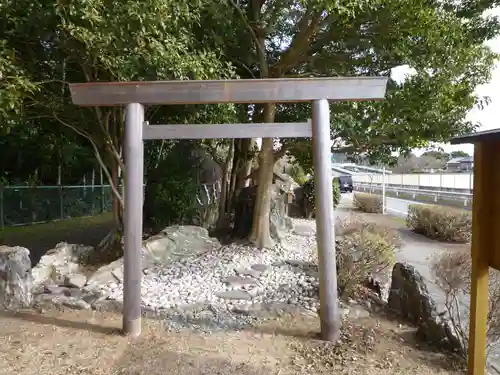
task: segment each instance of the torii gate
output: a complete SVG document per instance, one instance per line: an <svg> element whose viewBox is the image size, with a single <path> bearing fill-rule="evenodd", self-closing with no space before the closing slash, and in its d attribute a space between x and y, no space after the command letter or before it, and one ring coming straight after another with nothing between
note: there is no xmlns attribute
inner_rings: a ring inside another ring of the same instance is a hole
<svg viewBox="0 0 500 375"><path fill-rule="evenodd" d="M337 77L332 78L282 79L255 79L203 81L105 82L69 84L73 103L80 106L126 106L126 116L124 154L126 163L124 229L124 277L123 332L137 338L141 332L141 276L143 180L144 149L143 141L150 139L172 139L312 137L314 162L317 210L316 214L317 230L317 243L319 263L321 337L325 340L336 341L340 332L340 321L337 298L337 278L335 252L334 217L330 152L330 128L329 101L362 100L384 99L387 81L387 77L372 77L350 78ZM312 121L297 123L270 123L149 125L144 118L144 105L179 104L264 103L307 102L312 102Z"/></svg>

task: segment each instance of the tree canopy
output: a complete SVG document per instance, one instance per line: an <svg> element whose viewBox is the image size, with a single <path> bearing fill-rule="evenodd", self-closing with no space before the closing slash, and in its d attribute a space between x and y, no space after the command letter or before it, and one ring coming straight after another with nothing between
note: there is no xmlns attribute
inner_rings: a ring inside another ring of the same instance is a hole
<svg viewBox="0 0 500 375"><path fill-rule="evenodd" d="M26 164L27 175L35 164L67 163L78 150L87 155L93 154L112 185L117 202L123 207L123 199L118 187L120 175L126 172L121 150L124 114L121 108L76 108L70 101L67 84L73 82L143 80L339 76L390 76L394 68L406 66L411 73L403 81L389 80L386 100L378 102L345 102L331 104L331 130L335 151L359 155L377 162L387 162L394 151L406 155L411 149L427 146L430 141L446 142L450 137L474 130L478 124L467 120L466 115L473 107L488 105L488 99L476 96L474 88L489 81L491 69L497 57L483 42L498 35L500 25L497 18L484 15L486 11L500 4L500 0L263 0L176 1L172 0L127 0L116 2L101 0L54 1L0 0L1 35L0 40L0 132L10 134L5 150L11 153L19 145L44 144L43 155ZM175 123L271 121L302 121L311 116L309 104L249 105L147 107L147 117L152 122ZM249 140L199 142L223 165L227 193L223 211L230 212L234 198L244 185L256 158L255 141ZM309 173L313 165L310 140L287 139L279 141L264 139L259 157L259 189L256 216L264 219L269 207L267 191L275 161L288 153ZM146 148L147 166L155 167L166 149L163 142L150 142ZM254 220L255 243L268 246L269 233L262 220ZM76 148L68 147L67 143L78 144Z"/></svg>

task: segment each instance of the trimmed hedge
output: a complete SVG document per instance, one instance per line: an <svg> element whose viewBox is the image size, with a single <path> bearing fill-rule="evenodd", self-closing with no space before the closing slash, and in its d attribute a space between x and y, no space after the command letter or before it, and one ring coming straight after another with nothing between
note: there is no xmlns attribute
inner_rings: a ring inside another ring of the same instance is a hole
<svg viewBox="0 0 500 375"><path fill-rule="evenodd" d="M409 210L407 218L407 226L414 231L427 237L438 240L462 243L467 243L471 241L472 221L472 216L471 212L453 208L434 205L421 205L415 204L409 206Z"/></svg>
<svg viewBox="0 0 500 375"><path fill-rule="evenodd" d="M361 193L354 193L354 205L359 209L364 212L369 213L382 213L382 197L378 195L373 194Z"/></svg>

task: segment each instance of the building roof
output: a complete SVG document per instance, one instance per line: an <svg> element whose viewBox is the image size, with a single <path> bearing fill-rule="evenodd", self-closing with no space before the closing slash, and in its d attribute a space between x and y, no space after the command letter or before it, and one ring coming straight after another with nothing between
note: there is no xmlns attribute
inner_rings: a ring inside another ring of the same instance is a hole
<svg viewBox="0 0 500 375"><path fill-rule="evenodd" d="M467 157L458 157L450 159L447 163L448 164L454 164L465 163L469 163L473 162L473 157L469 156L465 156Z"/></svg>
<svg viewBox="0 0 500 375"><path fill-rule="evenodd" d="M461 162L464 157L455 157L457 158L453 158L448 161L447 164L457 164Z"/></svg>
<svg viewBox="0 0 500 375"><path fill-rule="evenodd" d="M494 129L478 132L472 133L456 137L450 140L450 144L469 144L485 142L489 141L500 140L500 128L496 128L498 129Z"/></svg>

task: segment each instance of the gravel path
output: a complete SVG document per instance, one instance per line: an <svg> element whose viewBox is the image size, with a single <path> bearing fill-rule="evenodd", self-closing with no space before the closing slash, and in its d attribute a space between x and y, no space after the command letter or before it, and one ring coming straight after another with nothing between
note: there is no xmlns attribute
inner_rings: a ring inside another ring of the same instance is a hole
<svg viewBox="0 0 500 375"><path fill-rule="evenodd" d="M232 244L193 258L185 258L165 266L158 266L144 270L144 276L142 280L142 303L146 309L168 315L176 325L184 325L191 323L212 328L251 324L255 317L277 309L286 310L292 308L303 309L315 314L319 306L318 293L317 268L313 262L316 250L314 221L294 219L295 231L273 248L261 250L252 246ZM116 283L108 286L105 291L109 299L123 301L123 285Z"/></svg>

